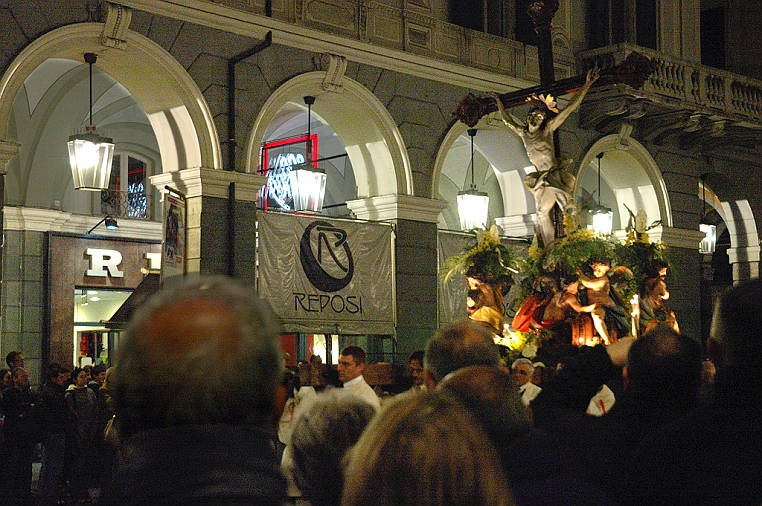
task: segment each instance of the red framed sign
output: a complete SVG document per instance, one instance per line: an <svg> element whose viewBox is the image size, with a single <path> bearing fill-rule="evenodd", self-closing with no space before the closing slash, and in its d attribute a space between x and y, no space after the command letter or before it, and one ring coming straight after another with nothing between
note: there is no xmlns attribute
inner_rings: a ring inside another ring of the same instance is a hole
<svg viewBox="0 0 762 506"><path fill-rule="evenodd" d="M293 210L293 194L290 181L289 174L293 167L305 163L308 158L312 160L313 167L318 168L317 162L313 161L318 159L318 134L311 134L263 143L261 151L261 171L268 179L260 194L261 206L266 211L270 206L287 211Z"/></svg>

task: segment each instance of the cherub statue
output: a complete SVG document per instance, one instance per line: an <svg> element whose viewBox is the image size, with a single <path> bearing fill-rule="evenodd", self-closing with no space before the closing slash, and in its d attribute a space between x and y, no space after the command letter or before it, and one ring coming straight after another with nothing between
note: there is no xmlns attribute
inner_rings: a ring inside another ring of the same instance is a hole
<svg viewBox="0 0 762 506"><path fill-rule="evenodd" d="M628 313L623 302L609 280L608 273L611 267L611 262L606 258L591 258L588 265L579 271L578 280L570 285L567 291L570 296L566 302L578 313L587 313L591 316L594 327L604 344L608 345L620 337L628 334L630 330Z"/></svg>
<svg viewBox="0 0 762 506"><path fill-rule="evenodd" d="M585 83L574 96L566 108L559 111L552 96L533 96L528 99L532 106L523 123L519 121L505 110L499 96L494 97L504 123L522 139L529 159L538 171L527 175L524 182L535 197L539 232L544 246L548 246L556 237L556 224L551 213L556 204L562 212L574 212L575 205L571 195L575 182L575 177L567 168L572 160L565 159L559 162L556 157L553 137L554 133L580 104L592 85L599 78L599 71L597 67L588 71Z"/></svg>

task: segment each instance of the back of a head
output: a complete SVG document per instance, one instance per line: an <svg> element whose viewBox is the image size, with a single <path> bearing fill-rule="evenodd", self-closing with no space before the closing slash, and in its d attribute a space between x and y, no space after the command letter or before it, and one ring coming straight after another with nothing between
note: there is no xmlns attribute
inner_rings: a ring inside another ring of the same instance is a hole
<svg viewBox="0 0 762 506"><path fill-rule="evenodd" d="M481 365L499 367L500 361L499 352L494 342L491 331L485 326L470 320L462 320L441 327L427 343L424 358L424 367L433 377L436 382L440 381L448 374L463 367Z"/></svg>
<svg viewBox="0 0 762 506"><path fill-rule="evenodd" d="M375 408L357 396L347 395L340 389L332 389L318 395L304 410L297 413L292 434L291 447L294 465L293 470L296 485L313 506L336 505L340 503L343 486L343 468L342 461L347 450L353 446L375 414Z"/></svg>
<svg viewBox="0 0 762 506"><path fill-rule="evenodd" d="M398 506L501 505L513 504L510 491L495 450L479 424L453 396L440 390L394 401L374 419L349 454L343 499L343 506L368 506L393 504Z"/></svg>
<svg viewBox="0 0 762 506"><path fill-rule="evenodd" d="M711 339L721 350L725 364L717 363L718 368L724 365L737 365L758 370L762 365L762 294L762 279L756 278L739 283L723 292L716 305L711 326Z"/></svg>
<svg viewBox="0 0 762 506"><path fill-rule="evenodd" d="M272 416L275 390L283 367L279 345L279 324L269 307L255 297L253 292L229 278L221 276L189 276L166 286L154 295L133 315L121 344L116 372L114 398L116 411L121 416L123 431L127 434L146 429L192 424L222 423L233 424L264 422Z"/></svg>
<svg viewBox="0 0 762 506"><path fill-rule="evenodd" d="M701 366L701 348L695 340L664 325L659 325L633 343L629 351L626 362L628 377L628 394L650 405L678 411L685 411L695 405L700 386Z"/></svg>
<svg viewBox="0 0 762 506"><path fill-rule="evenodd" d="M510 375L497 368L488 366L473 366L460 369L448 375L437 385L437 389L442 389L454 395L484 427L489 437L495 446L509 445L516 439L532 431L532 420L528 409L523 403L518 389Z"/></svg>
<svg viewBox="0 0 762 506"><path fill-rule="evenodd" d="M44 378L46 382L50 382L51 380L55 380L58 376L63 370L62 366L57 363L52 363L47 366L45 372L45 376Z"/></svg>

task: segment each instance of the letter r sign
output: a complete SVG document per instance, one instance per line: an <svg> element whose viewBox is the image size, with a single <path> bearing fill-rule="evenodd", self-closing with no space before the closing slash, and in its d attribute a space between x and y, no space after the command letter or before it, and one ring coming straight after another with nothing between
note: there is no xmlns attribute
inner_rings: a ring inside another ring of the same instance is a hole
<svg viewBox="0 0 762 506"><path fill-rule="evenodd" d="M110 276L114 278L124 278L124 273L117 268L122 261L122 257L121 253L115 250L98 249L92 248L87 248L85 252L90 258L90 268L86 272L86 276L103 277Z"/></svg>

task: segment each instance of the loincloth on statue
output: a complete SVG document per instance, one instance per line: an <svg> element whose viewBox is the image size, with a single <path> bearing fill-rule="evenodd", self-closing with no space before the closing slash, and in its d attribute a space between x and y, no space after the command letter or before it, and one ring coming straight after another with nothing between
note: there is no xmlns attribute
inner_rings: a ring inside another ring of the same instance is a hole
<svg viewBox="0 0 762 506"><path fill-rule="evenodd" d="M549 186L563 191L568 194L572 194L576 181L576 177L568 170L563 166L558 166L545 171L537 171L527 174L524 179L525 186L531 190L545 186Z"/></svg>

